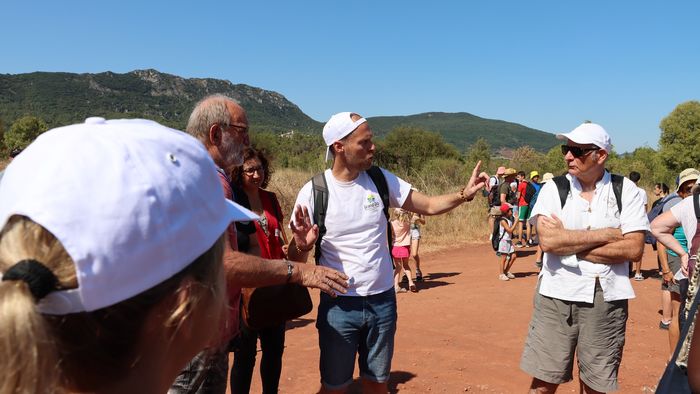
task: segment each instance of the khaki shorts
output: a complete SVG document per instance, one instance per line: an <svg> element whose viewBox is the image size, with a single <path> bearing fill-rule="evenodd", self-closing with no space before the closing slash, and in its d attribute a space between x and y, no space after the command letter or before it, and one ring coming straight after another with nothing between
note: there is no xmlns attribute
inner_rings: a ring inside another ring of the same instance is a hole
<svg viewBox="0 0 700 394"><path fill-rule="evenodd" d="M592 389L602 392L618 390L617 375L624 345L626 322L628 315L628 300L605 302L600 284L596 282L594 304L565 301L540 295L538 285L535 297L534 310L520 366L523 371L540 380L554 384L565 383L572 380L573 359L576 352L581 380Z"/></svg>

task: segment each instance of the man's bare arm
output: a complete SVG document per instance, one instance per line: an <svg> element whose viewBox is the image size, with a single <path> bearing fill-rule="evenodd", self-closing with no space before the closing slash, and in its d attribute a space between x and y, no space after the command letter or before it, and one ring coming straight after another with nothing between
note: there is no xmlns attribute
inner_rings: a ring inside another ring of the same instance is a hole
<svg viewBox="0 0 700 394"><path fill-rule="evenodd" d="M551 253L562 256L577 254L605 244L623 239L620 229L609 228L590 230L572 230L564 229L563 225L559 218L554 215L551 218L540 214L537 219L537 225L541 249L545 252Z"/></svg>
<svg viewBox="0 0 700 394"><path fill-rule="evenodd" d="M465 201L471 201L479 190L483 188L487 183L489 178L485 172L480 172L481 161L479 161L474 168L467 186L459 192L436 196L428 196L416 191L411 191L405 201L402 207L405 210L425 215L437 215L448 211L456 207Z"/></svg>
<svg viewBox="0 0 700 394"><path fill-rule="evenodd" d="M606 264L610 264L625 263L629 261L641 261L644 248L645 231L635 231L623 235L623 239L598 246L589 250L577 253L578 258L597 263Z"/></svg>
<svg viewBox="0 0 700 394"><path fill-rule="evenodd" d="M260 287L288 283L288 267L287 262L280 260L268 260L235 251L227 247L223 257L227 283L240 287ZM289 283L296 283L306 287L317 288L333 297L338 293L345 293L348 286L347 275L329 268L313 264L293 263L292 275L289 279Z"/></svg>

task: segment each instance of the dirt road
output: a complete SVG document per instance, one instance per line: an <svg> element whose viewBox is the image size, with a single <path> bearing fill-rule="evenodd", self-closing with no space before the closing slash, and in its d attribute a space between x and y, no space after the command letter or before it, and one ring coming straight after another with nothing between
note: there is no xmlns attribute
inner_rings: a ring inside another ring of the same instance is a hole
<svg viewBox="0 0 700 394"><path fill-rule="evenodd" d="M488 244L479 244L423 255L423 264L427 279L419 288L419 293L398 293L399 322L389 390L394 393L466 392L523 393L529 386L530 378L518 368L530 317L537 270L534 265L534 248L519 249L520 256L512 272L518 277L508 282L497 281L497 259ZM627 337L619 379L622 393L652 392L663 370L668 352L668 333L659 329L660 281L655 278L633 283L637 298L630 301L630 315L627 326ZM316 310L301 319L289 322L280 388L281 393L316 393L319 385L317 332L314 325ZM649 248L645 251L643 266L645 276L649 276L656 265L655 253ZM560 387L559 393L578 392L578 380ZM257 368L251 393L261 393ZM357 369L351 392L360 392ZM318 295L315 291L311 297L318 303Z"/></svg>

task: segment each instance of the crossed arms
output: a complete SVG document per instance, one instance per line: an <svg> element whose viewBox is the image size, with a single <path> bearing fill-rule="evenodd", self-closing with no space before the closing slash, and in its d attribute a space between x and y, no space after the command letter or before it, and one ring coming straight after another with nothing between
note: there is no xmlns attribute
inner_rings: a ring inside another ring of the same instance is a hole
<svg viewBox="0 0 700 394"><path fill-rule="evenodd" d="M565 229L560 219L555 214L550 217L539 215L537 219L537 227L540 239L540 245L543 251L562 256L575 254L578 258L596 263L607 264L615 264L630 261L639 261L642 257L644 242L644 231L638 231L627 233L623 235L620 229L612 228L607 228L591 230L573 230Z"/></svg>

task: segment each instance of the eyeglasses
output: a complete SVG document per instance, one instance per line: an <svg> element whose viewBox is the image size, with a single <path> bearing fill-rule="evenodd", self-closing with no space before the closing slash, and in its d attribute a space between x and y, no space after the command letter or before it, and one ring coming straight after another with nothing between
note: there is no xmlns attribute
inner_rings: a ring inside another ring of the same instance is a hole
<svg viewBox="0 0 700 394"><path fill-rule="evenodd" d="M234 128L238 132L242 134L247 134L249 129L248 125L244 125L232 123L227 125L225 124L219 124L219 126L225 129L230 128Z"/></svg>
<svg viewBox="0 0 700 394"><path fill-rule="evenodd" d="M261 166L254 166L256 167L252 167L245 169L243 169L243 171L246 175L251 176L255 173L257 172L260 174L262 174L264 172L264 168Z"/></svg>
<svg viewBox="0 0 700 394"><path fill-rule="evenodd" d="M680 189L679 191L683 193L688 194L692 193L693 186L692 184Z"/></svg>
<svg viewBox="0 0 700 394"><path fill-rule="evenodd" d="M570 152L571 152L572 156L576 158L579 158L586 155L590 152L595 151L601 149L597 147L589 148L583 148L575 146L563 145L561 145L561 150L563 155L565 155Z"/></svg>

